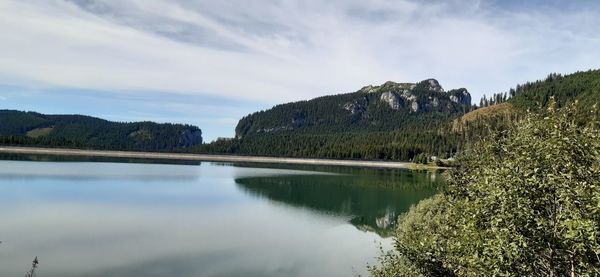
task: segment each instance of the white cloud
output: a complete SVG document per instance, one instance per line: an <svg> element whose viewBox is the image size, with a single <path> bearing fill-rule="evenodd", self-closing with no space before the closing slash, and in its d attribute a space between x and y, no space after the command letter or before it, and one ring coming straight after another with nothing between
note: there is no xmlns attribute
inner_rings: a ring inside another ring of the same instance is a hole
<svg viewBox="0 0 600 277"><path fill-rule="evenodd" d="M200 1L196 2L161 0L98 1L82 0L67 2L56 0L6 0L0 2L0 83L18 86L61 87L127 92L157 91L219 96L272 103L310 98L325 94L353 91L367 84L381 83L388 80L415 81L431 77L437 78L446 88L467 87L477 96L506 89L516 83L542 77L552 71L565 72L596 67L594 61L600 60L599 41L593 28L600 23L594 12L572 11L562 14L550 14L541 10L536 12L519 12L483 5L481 1L427 2L373 0L369 1Z"/></svg>

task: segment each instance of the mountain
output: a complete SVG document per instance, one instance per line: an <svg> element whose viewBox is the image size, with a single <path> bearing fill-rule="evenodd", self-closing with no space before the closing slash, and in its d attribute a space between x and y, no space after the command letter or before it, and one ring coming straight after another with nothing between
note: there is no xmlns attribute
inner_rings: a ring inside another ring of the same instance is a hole
<svg viewBox="0 0 600 277"><path fill-rule="evenodd" d="M320 97L310 100L277 105L270 109L251 114L241 119L236 128L236 137L231 139L220 139L209 144L202 144L201 130L194 126L175 124L158 124L150 122L118 123L81 115L47 115L31 112L0 110L0 144L34 145L45 146L148 151L181 151L193 153L209 153L313 158L424 161L431 156L450 157L470 147L491 132L497 132L513 125L528 113L545 113L550 105L558 108L577 102L579 113L573 115L583 124L594 124L600 129L600 112L596 105L600 102L600 70L592 70L568 75L551 74L545 79L519 85L507 91L482 98L479 107L472 106L470 93L464 88L445 91L436 79L429 79L416 83L403 83L387 82L378 86L366 86L354 92Z"/></svg>
<svg viewBox="0 0 600 277"><path fill-rule="evenodd" d="M416 199L426 198L434 195L439 184L439 177L435 171L418 174L414 174L410 172L402 172L371 170L352 168L306 166L301 168L307 170L316 170L330 174L306 175L288 175L240 177L235 179L236 186L247 193L288 205L312 210L326 214L343 215L352 225L361 230L373 231L384 237L389 237L394 234L396 223L397 215L407 212Z"/></svg>
<svg viewBox="0 0 600 277"><path fill-rule="evenodd" d="M32 112L27 112L11 110L0 110L0 144L15 144L99 149L117 150L156 151L171 151L182 148L198 145L202 143L202 132L198 127L179 124L161 124L150 122L139 122L129 123L113 122L88 116L78 115L48 115Z"/></svg>
<svg viewBox="0 0 600 277"><path fill-rule="evenodd" d="M457 151L456 136L443 131L449 121L462 115L471 110L471 97L468 91L463 88L445 91L436 79L430 79L415 83L403 83L387 82L379 86L366 86L355 92L321 97L306 101L302 101L278 105L268 110L254 113L241 119L236 128L236 139L222 140L194 149L198 152L212 152L257 155L321 158L410 160L419 153L428 153L447 156Z"/></svg>
<svg viewBox="0 0 600 277"><path fill-rule="evenodd" d="M454 117L463 114L471 109L471 96L465 88L452 90L445 92L436 79L429 79L418 83L397 83L389 81L379 86L367 86L355 92L351 93L320 97L315 99L278 105L268 110L254 113L241 119L236 128L236 137L241 138L276 133L310 133L314 134L352 132L356 133L403 130L408 130L418 126L423 127L423 124L434 126L450 117Z"/></svg>
<svg viewBox="0 0 600 277"><path fill-rule="evenodd" d="M558 108L578 101L579 114L575 115L582 123L600 125L600 112L596 107L600 100L600 70L591 70L567 75L551 74L545 79L519 85L507 91L482 98L479 107L472 106L470 96L466 88L444 91L436 80L430 79L415 83L400 83L388 82L379 86L367 86L355 92L321 97L310 100L278 105L269 110L253 113L241 119L236 128L236 138L219 140L190 150L197 152L320 158L400 160L426 161L428 156L449 157L470 147L491 132L498 132L515 124L527 113L544 113L552 102Z"/></svg>

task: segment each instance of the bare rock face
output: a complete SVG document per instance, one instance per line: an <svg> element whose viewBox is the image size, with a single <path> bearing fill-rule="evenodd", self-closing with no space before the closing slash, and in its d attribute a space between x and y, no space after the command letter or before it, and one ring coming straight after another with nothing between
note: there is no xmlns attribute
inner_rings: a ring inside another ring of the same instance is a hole
<svg viewBox="0 0 600 277"><path fill-rule="evenodd" d="M419 105L417 101L417 96L412 93L412 89L414 89L416 85L415 84L411 84L411 85L401 91L400 97L406 101L408 103L410 103L411 112L418 112L419 110Z"/></svg>
<svg viewBox="0 0 600 277"><path fill-rule="evenodd" d="M369 85L364 87L359 91L363 92L368 93L374 93L378 91L379 86L378 86Z"/></svg>
<svg viewBox="0 0 600 277"><path fill-rule="evenodd" d="M433 107L438 107L439 105L439 99L436 97L433 98L431 103Z"/></svg>
<svg viewBox="0 0 600 277"><path fill-rule="evenodd" d="M411 107L411 111L414 112L418 112L419 110L419 105L415 100L413 103L412 101Z"/></svg>
<svg viewBox="0 0 600 277"><path fill-rule="evenodd" d="M466 105L471 105L471 96L465 88L461 89L455 90L450 93L449 92L449 97L452 102L461 104Z"/></svg>
<svg viewBox="0 0 600 277"><path fill-rule="evenodd" d="M362 114L366 109L365 107L355 101L356 102L349 102L345 104L344 104L343 108L348 111L350 111L350 113L354 115L357 114Z"/></svg>
<svg viewBox="0 0 600 277"><path fill-rule="evenodd" d="M289 130L293 130L293 127L287 126L277 126L279 127L266 128L262 128L257 130L256 132L259 133L271 133L281 131Z"/></svg>
<svg viewBox="0 0 600 277"><path fill-rule="evenodd" d="M393 110L400 110L405 109L412 113L425 112L433 108L439 109L446 106L451 110L453 103L464 105L470 105L471 101L471 97L466 89L461 89L445 91L436 79L427 79L417 83L398 83L390 81L378 86L369 85L364 87L359 91L366 94L365 99L370 97L374 94L378 95L379 101L383 102ZM368 108L368 100L365 104L359 100L346 103L341 107L353 114L363 114Z"/></svg>
<svg viewBox="0 0 600 277"><path fill-rule="evenodd" d="M387 103L392 109L397 110L400 108L400 98L396 93L390 92L385 92L380 96L380 100L381 100Z"/></svg>
<svg viewBox="0 0 600 277"><path fill-rule="evenodd" d="M388 104L393 110L398 110L403 106L408 107L412 113L416 113L427 107L438 107L440 104L440 99L437 97L429 97L430 102L426 103L424 107L418 101L419 97L418 94L420 93L414 90L419 85L425 86L425 89L440 94L446 93L437 80L433 79L428 79L418 83L397 83L389 81L378 87L368 86L362 89L363 92L383 92L380 97L380 100ZM443 99L446 95L441 95Z"/></svg>
<svg viewBox="0 0 600 277"><path fill-rule="evenodd" d="M407 89L403 89L402 92L400 96L407 101L415 101L417 100L417 96L411 93L411 91Z"/></svg>
<svg viewBox="0 0 600 277"><path fill-rule="evenodd" d="M429 79L425 81L427 81L429 86L429 90L437 92L444 92L444 90L436 79Z"/></svg>

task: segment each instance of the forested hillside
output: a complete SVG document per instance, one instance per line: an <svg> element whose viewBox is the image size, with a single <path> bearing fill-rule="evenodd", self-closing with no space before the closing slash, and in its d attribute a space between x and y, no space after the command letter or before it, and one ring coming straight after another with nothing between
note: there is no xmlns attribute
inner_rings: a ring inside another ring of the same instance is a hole
<svg viewBox="0 0 600 277"><path fill-rule="evenodd" d="M256 112L241 119L236 128L236 137L241 138L252 136L287 132L315 134L348 132L359 133L416 129L418 127L435 127L449 117L462 114L471 110L471 97L466 89L459 89L445 92L436 80L430 79L415 84L387 82L380 86L367 86L353 93L335 95L321 97L310 100L278 105L266 111Z"/></svg>
<svg viewBox="0 0 600 277"><path fill-rule="evenodd" d="M599 125L600 114L596 106L600 103L600 70L589 70L568 75L550 74L545 79L518 85L506 92L494 94L490 98L485 97L480 101L481 107L453 121L452 130L456 133L462 134L464 142L471 143L486 135L491 131L501 130L529 113L539 113L545 111L551 102L558 108L577 102L578 109L577 120L584 122L594 122Z"/></svg>
<svg viewBox="0 0 600 277"><path fill-rule="evenodd" d="M119 123L82 115L46 115L38 113L9 110L0 110L0 143L14 145L29 145L102 149L119 150L158 151L171 151L181 148L202 144L201 130L195 126L176 124L159 124L151 122Z"/></svg>
<svg viewBox="0 0 600 277"><path fill-rule="evenodd" d="M408 160L420 153L448 155L457 151L456 135L443 131L449 119L454 119L472 110L470 93L464 88L445 91L435 79L430 79L417 83L403 83L387 82L380 86L367 86L355 92L351 93L320 97L310 100L278 105L269 110L257 112L241 119L236 128L236 138L231 140L223 140L195 149L201 152L222 152L259 155L359 159L381 159Z"/></svg>
<svg viewBox="0 0 600 277"><path fill-rule="evenodd" d="M399 225L395 235L395 249L381 256L379 265L369 267L373 276L597 276L600 271L600 237L598 232L600 199L600 147L599 132L600 70L565 75L551 74L546 79L521 85L505 93L499 93L481 101L483 107L463 116L452 123L453 132L464 136L461 141L471 144L460 156L455 170L450 171L446 186L436 196L422 201L399 218Z"/></svg>
<svg viewBox="0 0 600 277"><path fill-rule="evenodd" d="M415 83L403 83L387 82L379 86L367 86L355 92L321 97L310 100L278 105L268 110L256 112L241 119L236 128L236 138L221 139L209 144L202 144L201 130L194 126L174 124L158 124L150 122L118 123L81 115L47 115L31 112L0 110L0 144L9 144L104 149L154 151L180 151L198 153L228 153L233 154L322 158L396 160L427 162L427 157L436 156L444 158L451 157L469 147L492 132L503 130L527 114L545 110L552 101L559 108L578 101L578 120L598 123L599 113L596 106L600 101L600 70L591 70L567 75L551 74L543 80L518 85L513 89L481 99L479 107L471 105L471 97L466 89L444 90L436 80L430 79Z"/></svg>
<svg viewBox="0 0 600 277"><path fill-rule="evenodd" d="M310 100L278 105L269 110L257 112L241 119L236 129L236 138L219 140L213 143L193 148L196 152L212 152L257 155L357 159L421 160L429 156L449 157L467 148L489 133L502 130L528 113L534 113L546 109L552 97L559 108L577 100L581 108L580 120L590 120L599 117L594 105L600 101L600 70L591 70L568 75L551 74L543 80L518 85L513 89L481 99L479 107L471 106L471 98L466 89L444 91L436 80L430 79L415 84L388 82L380 86L367 86L353 93L320 97Z"/></svg>

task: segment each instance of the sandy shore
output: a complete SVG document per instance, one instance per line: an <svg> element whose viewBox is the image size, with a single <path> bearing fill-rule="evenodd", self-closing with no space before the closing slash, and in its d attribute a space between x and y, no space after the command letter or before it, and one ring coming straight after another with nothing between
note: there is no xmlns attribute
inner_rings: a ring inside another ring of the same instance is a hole
<svg viewBox="0 0 600 277"><path fill-rule="evenodd" d="M369 161L349 160L315 159L270 157L250 156L221 155L199 154L167 153L145 152L115 151L67 149L53 148L22 147L0 146L0 153L27 154L57 155L64 156L110 157L123 158L155 159L176 160L204 161L221 162L243 162L258 163L291 164L327 165L344 166L370 167L385 168L404 168L408 169L435 168L433 167L406 162Z"/></svg>

